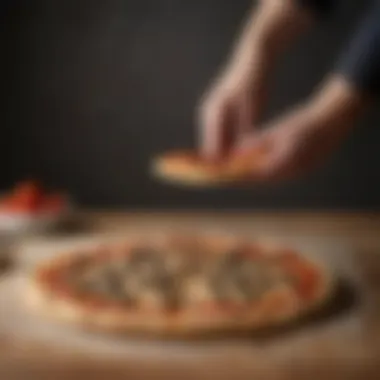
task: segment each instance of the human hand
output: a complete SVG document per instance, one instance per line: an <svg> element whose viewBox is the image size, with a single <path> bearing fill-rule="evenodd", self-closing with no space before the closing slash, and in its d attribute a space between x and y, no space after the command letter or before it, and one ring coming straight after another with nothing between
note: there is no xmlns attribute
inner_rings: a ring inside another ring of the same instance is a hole
<svg viewBox="0 0 380 380"><path fill-rule="evenodd" d="M269 58L258 48L249 64L244 62L235 63L225 70L202 100L199 123L200 129L201 154L208 159L216 159L227 154L227 153L239 136L248 132L250 128L258 122L263 111L266 99L268 83L268 78Z"/></svg>
<svg viewBox="0 0 380 380"><path fill-rule="evenodd" d="M250 133L243 137L234 149L236 155L256 149L261 146L265 147L265 157L259 167L255 166L251 179L269 182L283 180L302 175L322 164L339 145L352 127L355 119L363 110L366 103L365 99L353 89L349 85L343 78L335 77L326 84L318 94L305 104L298 107L268 125L261 131Z"/></svg>
<svg viewBox="0 0 380 380"><path fill-rule="evenodd" d="M257 124L264 110L267 96L268 84L271 72L277 57L282 51L287 42L291 41L310 24L310 17L292 0L267 0L258 3L260 4L248 21L228 64L208 91L201 101L199 116L200 138L200 147L202 155L207 159L213 160L225 156L239 137Z"/></svg>

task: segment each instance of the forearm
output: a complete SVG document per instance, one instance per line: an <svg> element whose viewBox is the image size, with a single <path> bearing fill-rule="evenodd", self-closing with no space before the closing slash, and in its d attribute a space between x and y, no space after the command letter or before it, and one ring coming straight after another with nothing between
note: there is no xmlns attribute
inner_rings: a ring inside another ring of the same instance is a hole
<svg viewBox="0 0 380 380"><path fill-rule="evenodd" d="M370 103L380 95L380 0L375 3L374 7L369 10L368 14L363 21L346 49L341 56L335 69L322 85L312 96L311 101L308 102L313 114L317 117L325 119L327 123L321 123L337 130L344 130L351 127L356 118L362 114Z"/></svg>
<svg viewBox="0 0 380 380"><path fill-rule="evenodd" d="M325 80L321 87L314 93L311 99L308 103L309 107L310 116L320 120L320 125L325 126L330 129L335 129L337 133L344 132L352 127L357 119L366 109L369 103L369 99L358 91L345 77L339 74L333 74Z"/></svg>
<svg viewBox="0 0 380 380"><path fill-rule="evenodd" d="M294 0L300 5L304 7L313 13L313 15L322 16L326 15L328 13L333 9L337 2L337 0Z"/></svg>
<svg viewBox="0 0 380 380"><path fill-rule="evenodd" d="M312 25L313 19L311 14L307 9L300 7L296 0L261 0L248 16L233 52L231 58L234 63L238 61L244 64L248 64L255 59L254 55L263 54L270 61L283 51L286 46L293 41Z"/></svg>

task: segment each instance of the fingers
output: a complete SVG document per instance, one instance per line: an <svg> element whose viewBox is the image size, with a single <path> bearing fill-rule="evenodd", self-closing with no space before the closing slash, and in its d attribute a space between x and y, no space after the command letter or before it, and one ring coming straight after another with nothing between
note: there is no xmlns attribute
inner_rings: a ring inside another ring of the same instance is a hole
<svg viewBox="0 0 380 380"><path fill-rule="evenodd" d="M209 160L215 160L221 158L231 147L234 138L233 133L231 109L228 101L225 100L217 102L211 104L205 105L201 112L200 123L200 131L199 135L200 139L200 149L202 156Z"/></svg>
<svg viewBox="0 0 380 380"><path fill-rule="evenodd" d="M241 155L256 151L263 153L256 156L252 162L252 170L250 179L256 182L276 182L285 180L291 177L297 173L297 164L296 154L293 146L290 141L283 139L274 131L258 131L251 133L243 138L235 147L235 155Z"/></svg>
<svg viewBox="0 0 380 380"><path fill-rule="evenodd" d="M272 144L265 158L259 166L257 172L255 175L258 180L268 182L277 182L289 180L303 175L307 172L317 167L319 162L323 161L320 154L314 155L310 146L304 141L302 136L288 136L286 137L281 134L273 137Z"/></svg>
<svg viewBox="0 0 380 380"><path fill-rule="evenodd" d="M253 130L253 132L251 127L251 130L244 134L239 137L234 146L234 154L238 155L248 153L251 151L268 151L270 146L271 140L271 135L270 131L264 130L265 131L259 130Z"/></svg>
<svg viewBox="0 0 380 380"><path fill-rule="evenodd" d="M220 145L220 135L219 131L222 125L224 124L223 119L223 112L221 108L218 108L211 110L208 108L204 108L201 112L199 137L200 139L199 143L201 155L208 159L215 159L219 155Z"/></svg>
<svg viewBox="0 0 380 380"><path fill-rule="evenodd" d="M238 130L240 135L244 135L251 130L256 127L257 123L259 123L263 113L265 107L266 101L266 88L263 83L258 80L254 87L241 93L240 97L237 101L236 107L237 115Z"/></svg>
<svg viewBox="0 0 380 380"><path fill-rule="evenodd" d="M263 161L259 166L255 168L254 176L260 181L270 182L274 182L283 181L289 179L297 174L297 166L293 164L295 164L293 153L289 147L285 146L278 145L271 149L268 154Z"/></svg>
<svg viewBox="0 0 380 380"><path fill-rule="evenodd" d="M233 91L220 91L213 94L204 103L201 108L200 117L199 145L202 156L209 160L213 160L221 158L229 154L236 143L252 130L253 126L261 115L263 98L252 96L252 89L248 90L242 90L237 94Z"/></svg>
<svg viewBox="0 0 380 380"><path fill-rule="evenodd" d="M252 128L253 122L253 101L250 96L243 94L237 103L236 108L236 121L237 125L236 126L237 132L239 136L244 136Z"/></svg>

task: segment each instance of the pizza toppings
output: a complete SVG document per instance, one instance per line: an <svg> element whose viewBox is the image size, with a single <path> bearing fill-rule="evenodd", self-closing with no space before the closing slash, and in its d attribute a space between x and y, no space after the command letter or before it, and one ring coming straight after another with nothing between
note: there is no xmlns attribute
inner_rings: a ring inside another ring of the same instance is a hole
<svg viewBox="0 0 380 380"><path fill-rule="evenodd" d="M311 298L318 280L311 266L304 265L302 259L296 260L297 257L280 256L278 261L273 256L257 255L257 248L251 251L244 248L238 248L215 254L202 253L192 254L170 247L166 249L140 246L112 254L112 250L99 249L95 255L83 254L70 258L64 266L66 270L56 271L60 275L46 276L47 280L52 279L63 288L71 287L71 292L79 296L92 299L94 305L102 301L132 307L138 307L148 309L171 309L188 308L211 304L236 306L249 305L260 300L267 293L275 289L297 287L297 294L304 299Z"/></svg>
<svg viewBox="0 0 380 380"><path fill-rule="evenodd" d="M280 273L276 273L273 267L263 260L252 260L243 255L238 251L232 251L222 256L220 260L213 267L209 282L215 296L219 301L236 302L240 303L254 300L260 298L264 292L273 287L281 280Z"/></svg>
<svg viewBox="0 0 380 380"><path fill-rule="evenodd" d="M31 305L45 310L56 318L101 331L168 333L178 336L184 334L238 329L267 327L292 320L312 310L331 294L331 277L311 261L295 252L230 239L200 238L190 239L190 244L182 239L163 239L147 242L141 239L134 243L107 245L94 249L56 258L39 267L30 290Z"/></svg>

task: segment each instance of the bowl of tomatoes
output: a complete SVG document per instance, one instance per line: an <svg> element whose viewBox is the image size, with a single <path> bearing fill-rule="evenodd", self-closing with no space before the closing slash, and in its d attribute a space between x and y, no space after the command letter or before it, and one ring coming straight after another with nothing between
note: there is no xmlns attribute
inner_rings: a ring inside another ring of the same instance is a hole
<svg viewBox="0 0 380 380"><path fill-rule="evenodd" d="M57 226L68 218L71 208L68 198L63 193L57 192L49 191L40 184L34 181L25 181L18 184L7 193L0 198L0 232L16 233L41 232Z"/></svg>

